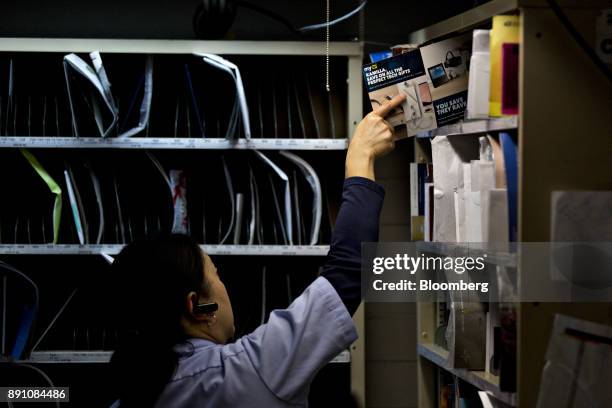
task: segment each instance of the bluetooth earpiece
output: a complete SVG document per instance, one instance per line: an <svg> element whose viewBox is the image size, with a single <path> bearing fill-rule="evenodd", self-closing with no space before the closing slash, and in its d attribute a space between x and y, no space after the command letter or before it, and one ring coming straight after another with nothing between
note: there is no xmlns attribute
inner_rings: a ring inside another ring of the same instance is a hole
<svg viewBox="0 0 612 408"><path fill-rule="evenodd" d="M210 314L215 313L218 309L218 304L216 303L207 303L195 304L194 302L193 309L193 313L197 315Z"/></svg>

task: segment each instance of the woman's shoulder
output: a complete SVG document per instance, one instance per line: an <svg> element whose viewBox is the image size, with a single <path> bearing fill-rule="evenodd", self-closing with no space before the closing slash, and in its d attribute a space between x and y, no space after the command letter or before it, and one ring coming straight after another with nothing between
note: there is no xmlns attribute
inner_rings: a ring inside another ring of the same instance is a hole
<svg viewBox="0 0 612 408"><path fill-rule="evenodd" d="M178 363L178 367L175 373L173 380L179 380L184 377L196 375L204 371L214 371L218 369L222 370L224 365L230 360L234 360L240 357L245 351L241 341L236 342L223 345L202 339L190 339L174 347L179 356Z"/></svg>

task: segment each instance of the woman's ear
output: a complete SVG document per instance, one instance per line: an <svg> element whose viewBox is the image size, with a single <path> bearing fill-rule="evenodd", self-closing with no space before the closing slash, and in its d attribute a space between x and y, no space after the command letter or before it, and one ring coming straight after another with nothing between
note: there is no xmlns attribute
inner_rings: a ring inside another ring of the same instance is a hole
<svg viewBox="0 0 612 408"><path fill-rule="evenodd" d="M192 291L191 290L186 297L186 308L188 316L192 319L201 320L202 316L196 313L194 309L198 302L199 298L198 294L196 292Z"/></svg>
<svg viewBox="0 0 612 408"><path fill-rule="evenodd" d="M186 300L186 307L189 317L199 322L204 322L210 327L216 323L217 319L215 313L196 313L196 306L199 301L199 296L196 292L192 291L187 295Z"/></svg>

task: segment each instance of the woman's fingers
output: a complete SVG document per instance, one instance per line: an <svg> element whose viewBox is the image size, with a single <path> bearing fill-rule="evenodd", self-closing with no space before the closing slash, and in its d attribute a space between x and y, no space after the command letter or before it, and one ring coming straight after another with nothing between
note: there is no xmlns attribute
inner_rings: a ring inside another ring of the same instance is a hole
<svg viewBox="0 0 612 408"><path fill-rule="evenodd" d="M390 125L390 123L383 119L382 121L383 123L386 127L391 133L393 135L395 131L394 132L394 128Z"/></svg>
<svg viewBox="0 0 612 408"><path fill-rule="evenodd" d="M384 118L387 115L395 108L405 101L406 95L402 94L398 94L391 100L387 103L375 109L373 112L377 115Z"/></svg>
<svg viewBox="0 0 612 408"><path fill-rule="evenodd" d="M386 104L376 109L370 113L360 122L355 131L347 152L346 165L346 177L360 176L374 180L374 163L375 159L391 151L395 147L394 134L394 128L383 118L406 99L405 95L398 95Z"/></svg>

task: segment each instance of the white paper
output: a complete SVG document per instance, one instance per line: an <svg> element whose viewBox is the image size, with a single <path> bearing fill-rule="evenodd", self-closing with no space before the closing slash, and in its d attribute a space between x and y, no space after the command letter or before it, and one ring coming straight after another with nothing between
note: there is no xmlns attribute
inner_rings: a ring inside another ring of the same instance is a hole
<svg viewBox="0 0 612 408"><path fill-rule="evenodd" d="M237 98L239 103L245 137L250 140L251 134L249 112L244 87L239 68L234 64L218 55L205 53L195 53L195 55L203 58L203 61L230 74L234 80L236 87Z"/></svg>
<svg viewBox="0 0 612 408"><path fill-rule="evenodd" d="M114 262L114 257L106 253L103 252L100 254L105 261L110 265L112 265Z"/></svg>
<svg viewBox="0 0 612 408"><path fill-rule="evenodd" d="M69 100L72 116L73 129L76 137L80 136L76 119L76 113L74 107L69 70L72 69L88 81L94 88L97 92L99 97L101 98L112 117L112 122L106 126L101 122L101 118L95 118L101 137L107 137L117 124L118 118L118 113L112 97L109 93L105 91L104 86L100 80L95 70L79 57L75 54L69 54L64 57L64 71ZM91 100L95 111L97 102L95 98ZM96 64L100 63L102 61L97 61Z"/></svg>
<svg viewBox="0 0 612 408"><path fill-rule="evenodd" d="M457 183L452 181L452 168L457 166L457 162L453 160L454 155L447 137L437 137L432 140L433 171L434 185L434 213L436 216L434 219L434 229L433 234L439 242L456 242L456 232L453 194Z"/></svg>
<svg viewBox="0 0 612 408"><path fill-rule="evenodd" d="M479 243L484 242L482 233L481 218L482 220L481 211L481 192L478 191L474 192L465 192L465 214L466 236L466 241L472 243Z"/></svg>
<svg viewBox="0 0 612 408"><path fill-rule="evenodd" d="M263 235L261 229L260 214L260 210L259 195L258 186L254 174L250 166L249 167L249 180L250 188L251 210L251 219L249 223L249 235L248 244L250 245L254 244L256 237L258 243L263 244Z"/></svg>
<svg viewBox="0 0 612 408"><path fill-rule="evenodd" d="M418 163L410 163L410 216L419 216L418 209L418 187L419 189L418 180Z"/></svg>
<svg viewBox="0 0 612 408"><path fill-rule="evenodd" d="M267 175L268 181L270 185L272 202L273 202L273 208L276 216L276 220L280 225L280 231L277 231L275 223L270 223L273 231L273 235L275 239L274 243L277 244L288 245L289 242L286 235L286 231L283 219L283 210L281 209L281 205L279 201L279 195L277 191L272 173L268 171ZM278 234L282 234L282 242L280 242Z"/></svg>
<svg viewBox="0 0 612 408"><path fill-rule="evenodd" d="M472 182L471 163L464 163L463 166L464 191L465 192L471 192L473 191Z"/></svg>
<svg viewBox="0 0 612 408"><path fill-rule="evenodd" d="M465 205L465 192L462 190L454 192L454 208L455 212L456 232L456 241L461 243L462 242L466 242L467 234L466 228Z"/></svg>
<svg viewBox="0 0 612 408"><path fill-rule="evenodd" d="M120 200L118 189L118 186L116 178L113 178L113 186L115 202L117 210L117 221L119 225L119 231L121 235L121 244L126 244L126 235L125 226L123 220L123 215Z"/></svg>
<svg viewBox="0 0 612 408"><path fill-rule="evenodd" d="M189 234L189 229L188 214L186 196L186 181L184 173L182 170L169 170L170 178L173 207L173 221L172 232L174 233Z"/></svg>
<svg viewBox="0 0 612 408"><path fill-rule="evenodd" d="M484 391L478 391L478 395L482 404L483 408L496 408L501 405L499 405L492 397L490 397L488 393Z"/></svg>
<svg viewBox="0 0 612 408"><path fill-rule="evenodd" d="M171 193L172 193L172 185L169 177L165 170L161 164L153 154L148 151L146 151L146 153L149 158L162 176L168 187Z"/></svg>
<svg viewBox="0 0 612 408"><path fill-rule="evenodd" d="M253 177L252 172L250 172L249 179L250 204L250 214L248 226L248 230L247 235L248 235L247 244L252 246L254 243L256 234L255 233L257 218L257 203L255 195L255 187L253 183Z"/></svg>
<svg viewBox="0 0 612 408"><path fill-rule="evenodd" d="M94 172L92 168L88 165L90 177L94 191L98 208L99 220L98 229L98 233L96 239L96 244L101 244L104 231L105 227L104 210L99 180L97 176Z"/></svg>
<svg viewBox="0 0 612 408"><path fill-rule="evenodd" d="M291 179L292 193L293 193L292 198L293 208L296 221L295 224L295 237L296 235L295 243L299 245L305 244L302 239L305 233L303 219L300 204L298 178L295 170L293 170Z"/></svg>
<svg viewBox="0 0 612 408"><path fill-rule="evenodd" d="M244 195L241 193L237 193L235 198L236 204L236 222L234 227L233 238L233 244L235 245L240 244L240 239L242 231L242 222L244 211Z"/></svg>
<svg viewBox="0 0 612 408"><path fill-rule="evenodd" d="M457 236L454 203L454 192L463 188L463 164L478 157L478 144L470 138L453 138L452 143L449 137L439 136L433 139L432 146L434 193L434 229L433 234L437 242L456 242Z"/></svg>
<svg viewBox="0 0 612 408"><path fill-rule="evenodd" d="M481 161L493 161L493 150L490 142L488 138L483 136L484 137L479 137L479 146L480 144L479 153L479 157Z"/></svg>
<svg viewBox="0 0 612 408"><path fill-rule="evenodd" d="M111 89L111 85L105 70L100 53L98 51L94 51L89 54L94 68L103 90L104 95L105 99L109 101L114 111L117 111L117 108L113 98Z"/></svg>
<svg viewBox="0 0 612 408"><path fill-rule="evenodd" d="M173 202L174 192L172 183L168 174L165 170L161 164L153 154L146 150L146 155L147 155L162 177L168 187L168 190L171 202ZM133 238L132 230L131 221L128 216L128 231L130 236L130 240L134 239ZM172 216L173 224L173 231L175 226L174 223L177 215L175 206L173 204L173 212Z"/></svg>
<svg viewBox="0 0 612 408"><path fill-rule="evenodd" d="M281 179L284 185L284 221L287 238L290 245L293 245L292 236L293 236L292 229L291 192L289 179L286 173L284 172L274 163L266 156L258 150L254 150L255 154L268 166L272 169L275 174Z"/></svg>
<svg viewBox="0 0 612 408"><path fill-rule="evenodd" d="M80 244L83 245L85 244L85 237L81 218L79 210L75 193L72 185L72 181L70 176L68 170L64 170L64 175L68 193L69 200L71 207L74 222Z"/></svg>
<svg viewBox="0 0 612 408"><path fill-rule="evenodd" d="M322 191L319 178L312 166L300 157L292 153L285 151L281 151L280 154L287 158L295 164L296 164L306 179L312 190L313 195L312 206L312 215L310 241L309 245L316 245L318 240L322 216Z"/></svg>
<svg viewBox="0 0 612 408"><path fill-rule="evenodd" d="M70 77L68 73L69 66L91 83L113 118L111 124L105 126L100 112L100 107L98 102L95 98L91 100L95 120L101 136L106 137L114 130L118 122L119 112L113 97L110 83L99 52L95 51L89 54L92 62L93 68L75 54L69 54L64 57L64 68L69 99L71 110L73 117L73 128L76 136L80 136L75 116ZM130 137L140 132L145 129L149 121L151 103L153 88L153 68L152 57L148 56L146 60L145 65L145 77L143 95L139 111L139 121L134 127L118 135L118 137Z"/></svg>
<svg viewBox="0 0 612 408"><path fill-rule="evenodd" d="M509 222L508 213L507 190L503 189L493 189L481 191L481 203L482 225L483 242L502 243L507 243L509 240Z"/></svg>
<svg viewBox="0 0 612 408"><path fill-rule="evenodd" d="M149 122L153 89L153 57L147 56L145 63L145 73L143 95L139 111L139 120L136 126L118 135L118 137L123 138L131 137L139 133L145 129Z"/></svg>
<svg viewBox="0 0 612 408"><path fill-rule="evenodd" d="M470 187L472 192L478 192L482 190L480 183L481 183L479 160L473 160L469 163L470 167Z"/></svg>
<svg viewBox="0 0 612 408"><path fill-rule="evenodd" d="M224 157L221 157L225 177L227 192L230 199L231 209L230 207L231 214L230 223L225 233L218 244L225 244L228 239L234 228L235 222L236 204L233 183L230 172Z"/></svg>
<svg viewBox="0 0 612 408"><path fill-rule="evenodd" d="M420 99L419 94L417 90L417 86L415 83L407 81L400 85L399 86L399 92L405 95L406 99L404 105L405 114L406 120L410 121L414 121L422 117L422 112Z"/></svg>
<svg viewBox="0 0 612 408"><path fill-rule="evenodd" d="M478 189L475 191L482 191L496 188L495 187L495 170L493 162L483 161L476 161L479 168L478 174L479 182Z"/></svg>

